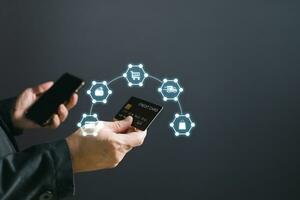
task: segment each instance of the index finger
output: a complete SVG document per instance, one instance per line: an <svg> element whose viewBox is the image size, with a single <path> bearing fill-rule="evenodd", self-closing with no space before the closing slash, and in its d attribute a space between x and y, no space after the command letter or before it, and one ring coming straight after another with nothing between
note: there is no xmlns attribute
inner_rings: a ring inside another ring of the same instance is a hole
<svg viewBox="0 0 300 200"><path fill-rule="evenodd" d="M43 83L36 86L32 88L33 92L37 95L40 95L52 87L54 83L53 81L50 81Z"/></svg>
<svg viewBox="0 0 300 200"><path fill-rule="evenodd" d="M68 110L72 109L77 103L78 101L78 94L74 93L69 100L69 101L66 102L65 105Z"/></svg>

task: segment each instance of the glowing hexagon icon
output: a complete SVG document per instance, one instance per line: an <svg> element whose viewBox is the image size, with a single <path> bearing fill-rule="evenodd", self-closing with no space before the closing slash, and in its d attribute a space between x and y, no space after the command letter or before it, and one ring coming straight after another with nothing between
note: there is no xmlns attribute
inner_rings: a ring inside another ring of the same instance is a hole
<svg viewBox="0 0 300 200"><path fill-rule="evenodd" d="M177 114L176 112L174 120L170 123L170 126L174 131L175 136L190 136L192 127L195 127L195 123L191 121L190 114Z"/></svg>
<svg viewBox="0 0 300 200"><path fill-rule="evenodd" d="M162 94L164 102L165 101L171 100L175 101L179 101L178 100L179 95L183 92L183 88L179 85L178 80L176 78L172 80L164 79L162 85L158 88L158 92L160 92Z"/></svg>
<svg viewBox="0 0 300 200"><path fill-rule="evenodd" d="M123 77L126 78L129 87L136 86L142 87L145 79L146 78L149 76L145 71L142 64L135 65L131 64L129 64L126 72L124 74L123 72Z"/></svg>
<svg viewBox="0 0 300 200"><path fill-rule="evenodd" d="M100 102L105 104L106 103L107 103L108 96L112 94L112 92L109 88L106 81L99 82L95 81L92 81L92 85L90 89L88 91L87 89L87 94L91 97L93 105L94 104Z"/></svg>
<svg viewBox="0 0 300 200"><path fill-rule="evenodd" d="M81 130L82 135L85 136L97 136L99 131L103 126L103 122L98 120L98 118L97 114L93 113L95 114L83 114L81 119L79 123L77 125Z"/></svg>

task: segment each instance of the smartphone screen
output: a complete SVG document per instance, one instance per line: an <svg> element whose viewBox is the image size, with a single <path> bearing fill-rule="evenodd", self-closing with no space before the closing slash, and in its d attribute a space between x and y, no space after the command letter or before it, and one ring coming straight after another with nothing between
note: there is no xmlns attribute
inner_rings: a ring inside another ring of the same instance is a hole
<svg viewBox="0 0 300 200"><path fill-rule="evenodd" d="M65 73L55 82L53 86L38 99L29 109L26 115L27 118L33 121L42 126L44 126L48 124L51 119L51 118L57 111L60 104L62 104L70 99L73 94L74 93L78 91L84 84L83 80L68 73Z"/></svg>

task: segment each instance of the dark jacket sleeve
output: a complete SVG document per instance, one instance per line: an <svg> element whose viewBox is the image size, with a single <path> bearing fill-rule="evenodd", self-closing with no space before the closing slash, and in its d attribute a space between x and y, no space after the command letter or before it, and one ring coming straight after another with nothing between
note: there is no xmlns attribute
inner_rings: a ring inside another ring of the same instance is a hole
<svg viewBox="0 0 300 200"><path fill-rule="evenodd" d="M34 146L20 152L16 152L18 149L14 136L19 135L22 131L15 129L11 121L11 111L15 102L15 98L4 100L0 102L0 149L2 149L0 153L0 200L57 200L73 194L74 189L72 163L71 161L69 149L65 140L58 141ZM14 148L10 147L9 143L13 144Z"/></svg>
<svg viewBox="0 0 300 200"><path fill-rule="evenodd" d="M0 158L0 200L30 200L32 199L45 200L61 199L73 193L73 176L69 150L65 140L61 140L56 142L38 145L17 153L12 153Z"/></svg>

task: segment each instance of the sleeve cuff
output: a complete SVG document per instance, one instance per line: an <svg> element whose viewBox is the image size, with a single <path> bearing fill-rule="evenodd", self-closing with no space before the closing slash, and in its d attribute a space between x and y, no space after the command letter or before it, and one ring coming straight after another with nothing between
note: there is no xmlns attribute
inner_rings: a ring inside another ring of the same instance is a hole
<svg viewBox="0 0 300 200"><path fill-rule="evenodd" d="M64 198L71 195L74 195L75 191L74 188L74 181L72 165L71 157L68 146L65 140L61 140L51 144L52 148L53 159L55 168L55 180L56 196L60 198Z"/></svg>

